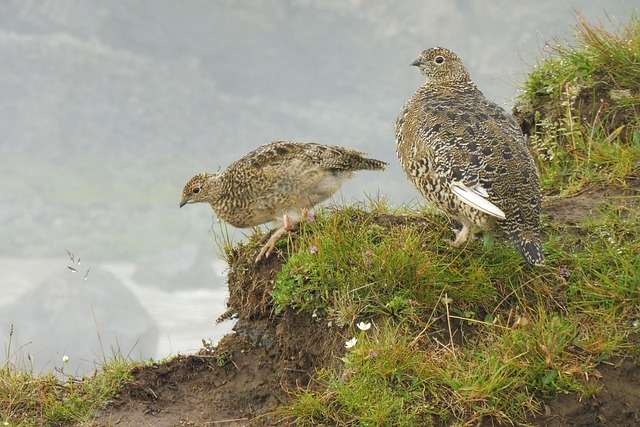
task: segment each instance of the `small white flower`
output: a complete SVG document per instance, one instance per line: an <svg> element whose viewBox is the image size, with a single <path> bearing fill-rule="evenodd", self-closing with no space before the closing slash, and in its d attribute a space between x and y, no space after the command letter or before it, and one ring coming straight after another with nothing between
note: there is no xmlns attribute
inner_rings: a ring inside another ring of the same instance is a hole
<svg viewBox="0 0 640 427"><path fill-rule="evenodd" d="M358 338L354 337L349 340L345 342L345 347L348 349L352 348L357 343L357 339Z"/></svg>
<svg viewBox="0 0 640 427"><path fill-rule="evenodd" d="M66 355L65 354L62 358L62 362L64 363L68 363L69 361L69 357Z"/></svg>
<svg viewBox="0 0 640 427"><path fill-rule="evenodd" d="M365 331L371 328L371 323L367 322L359 322L357 325L357 326L360 330Z"/></svg>

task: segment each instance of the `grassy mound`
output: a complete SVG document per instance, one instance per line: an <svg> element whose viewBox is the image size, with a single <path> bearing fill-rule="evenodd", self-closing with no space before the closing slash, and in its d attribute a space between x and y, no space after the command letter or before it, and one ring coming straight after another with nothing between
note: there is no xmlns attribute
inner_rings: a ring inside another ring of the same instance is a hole
<svg viewBox="0 0 640 427"><path fill-rule="evenodd" d="M488 416L500 422L524 422L541 409L541 399L572 391L591 396L598 391L596 366L602 361L632 351L635 340L630 338L638 323L640 234L611 211L603 221L580 225L587 230L587 237L563 230L545 245L549 265L538 269L525 266L515 248L492 239L479 240L458 251L441 242L450 233L440 218L427 212L420 218L408 213L385 213L378 205L369 211L353 207L321 213L315 221L304 226L295 243L295 249L279 274L272 291L277 311L291 306L320 321L348 328L346 353L339 368L321 371L309 388L294 392L293 404L283 411L297 425L438 425L456 420L471 422Z"/></svg>
<svg viewBox="0 0 640 427"><path fill-rule="evenodd" d="M601 27L591 25L579 17L576 29L576 42L571 45L558 44L551 48L550 56L541 60L529 75L514 109L514 113L525 133L531 136L532 151L538 154L543 185L556 194L571 195L593 184L625 186L631 176L639 177L640 169L640 70L638 63L640 52L640 20L634 14L627 25L610 33Z"/></svg>

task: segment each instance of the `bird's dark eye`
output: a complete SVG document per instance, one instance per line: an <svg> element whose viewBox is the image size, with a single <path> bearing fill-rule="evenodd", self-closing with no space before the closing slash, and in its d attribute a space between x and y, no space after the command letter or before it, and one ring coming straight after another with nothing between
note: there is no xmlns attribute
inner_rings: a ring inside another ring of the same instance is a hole
<svg viewBox="0 0 640 427"><path fill-rule="evenodd" d="M445 62L445 58L442 56L436 56L434 60L436 64L441 64Z"/></svg>
<svg viewBox="0 0 640 427"><path fill-rule="evenodd" d="M201 190L201 188L199 187L195 187L192 189L192 193L194 194L198 194Z"/></svg>

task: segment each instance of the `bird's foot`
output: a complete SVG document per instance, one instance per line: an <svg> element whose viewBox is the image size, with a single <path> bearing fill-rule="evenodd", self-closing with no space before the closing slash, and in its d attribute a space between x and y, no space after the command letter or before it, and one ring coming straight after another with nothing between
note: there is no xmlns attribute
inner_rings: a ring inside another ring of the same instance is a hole
<svg viewBox="0 0 640 427"><path fill-rule="evenodd" d="M445 242L451 246L457 248L459 248L466 244L469 239L470 233L472 228L464 223L461 230L454 230L456 236L455 240L452 241L448 239L445 239Z"/></svg>
<svg viewBox="0 0 640 427"><path fill-rule="evenodd" d="M285 227L283 227L272 233L268 241L262 248L255 259L255 263L258 263L263 257L268 258L275 248L277 241L289 232Z"/></svg>
<svg viewBox="0 0 640 427"><path fill-rule="evenodd" d="M275 230L276 229L271 229L260 236L258 240L260 244L261 244L267 241L273 234ZM257 236L258 234L256 231L255 235Z"/></svg>
<svg viewBox="0 0 640 427"><path fill-rule="evenodd" d="M262 243L268 238L267 242L260 251L255 260L256 263L260 261L263 257L267 258L273 251L278 240L291 231L297 230L300 224L299 218L292 220L286 212L283 216L283 226L275 231L273 230L261 237L260 243ZM308 210L305 211L308 215Z"/></svg>

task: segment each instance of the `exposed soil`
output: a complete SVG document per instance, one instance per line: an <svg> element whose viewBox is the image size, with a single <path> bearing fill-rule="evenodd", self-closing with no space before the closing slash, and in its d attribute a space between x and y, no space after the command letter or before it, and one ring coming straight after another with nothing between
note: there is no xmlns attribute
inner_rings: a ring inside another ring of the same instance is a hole
<svg viewBox="0 0 640 427"><path fill-rule="evenodd" d="M96 419L92 426L258 426L288 425L272 412L280 405L287 404L288 390L309 386L314 371L335 364L344 351L344 330L290 310L275 316L271 302L271 291L276 272L281 268L282 260L275 256L257 264L251 262L256 254L240 246L231 255L229 279L229 312L238 318L234 334L226 336L216 348L205 347L197 355L179 356L165 363L139 368L134 372L134 381L125 385L118 397ZM640 365L629 358L599 365L597 372L602 388L596 397L584 400L576 395L561 395L545 403L539 418L530 421L535 425L552 427L567 426L640 426ZM624 196L623 192L602 188L572 198L552 200L545 203L545 213L560 225L570 225L598 212L598 208L613 196ZM383 226L393 223L404 223L412 219L381 214L376 220ZM633 192L636 196L640 190L636 187Z"/></svg>
<svg viewBox="0 0 640 427"><path fill-rule="evenodd" d="M288 310L277 316L272 313L271 292L276 272L281 268L282 260L275 255L255 265L252 261L256 254L238 246L232 255L229 276L229 312L238 318L234 329L237 333L226 336L215 348L205 347L197 355L179 356L167 362L139 368L134 373L135 380L125 386L119 395L91 425L95 426L128 425L143 426L270 426L282 424L272 412L276 407L287 401L287 391L308 385L315 370L330 366L341 356L345 339L340 328L316 321L309 314L301 315Z"/></svg>
<svg viewBox="0 0 640 427"><path fill-rule="evenodd" d="M618 426L623 427L640 425L640 366L630 360L622 360L612 364L601 364L597 370L601 377L602 388L596 397L580 401L579 396L570 394L557 396L554 400L547 402L545 406L546 416L541 417L534 423L537 425L551 427L583 427Z"/></svg>

